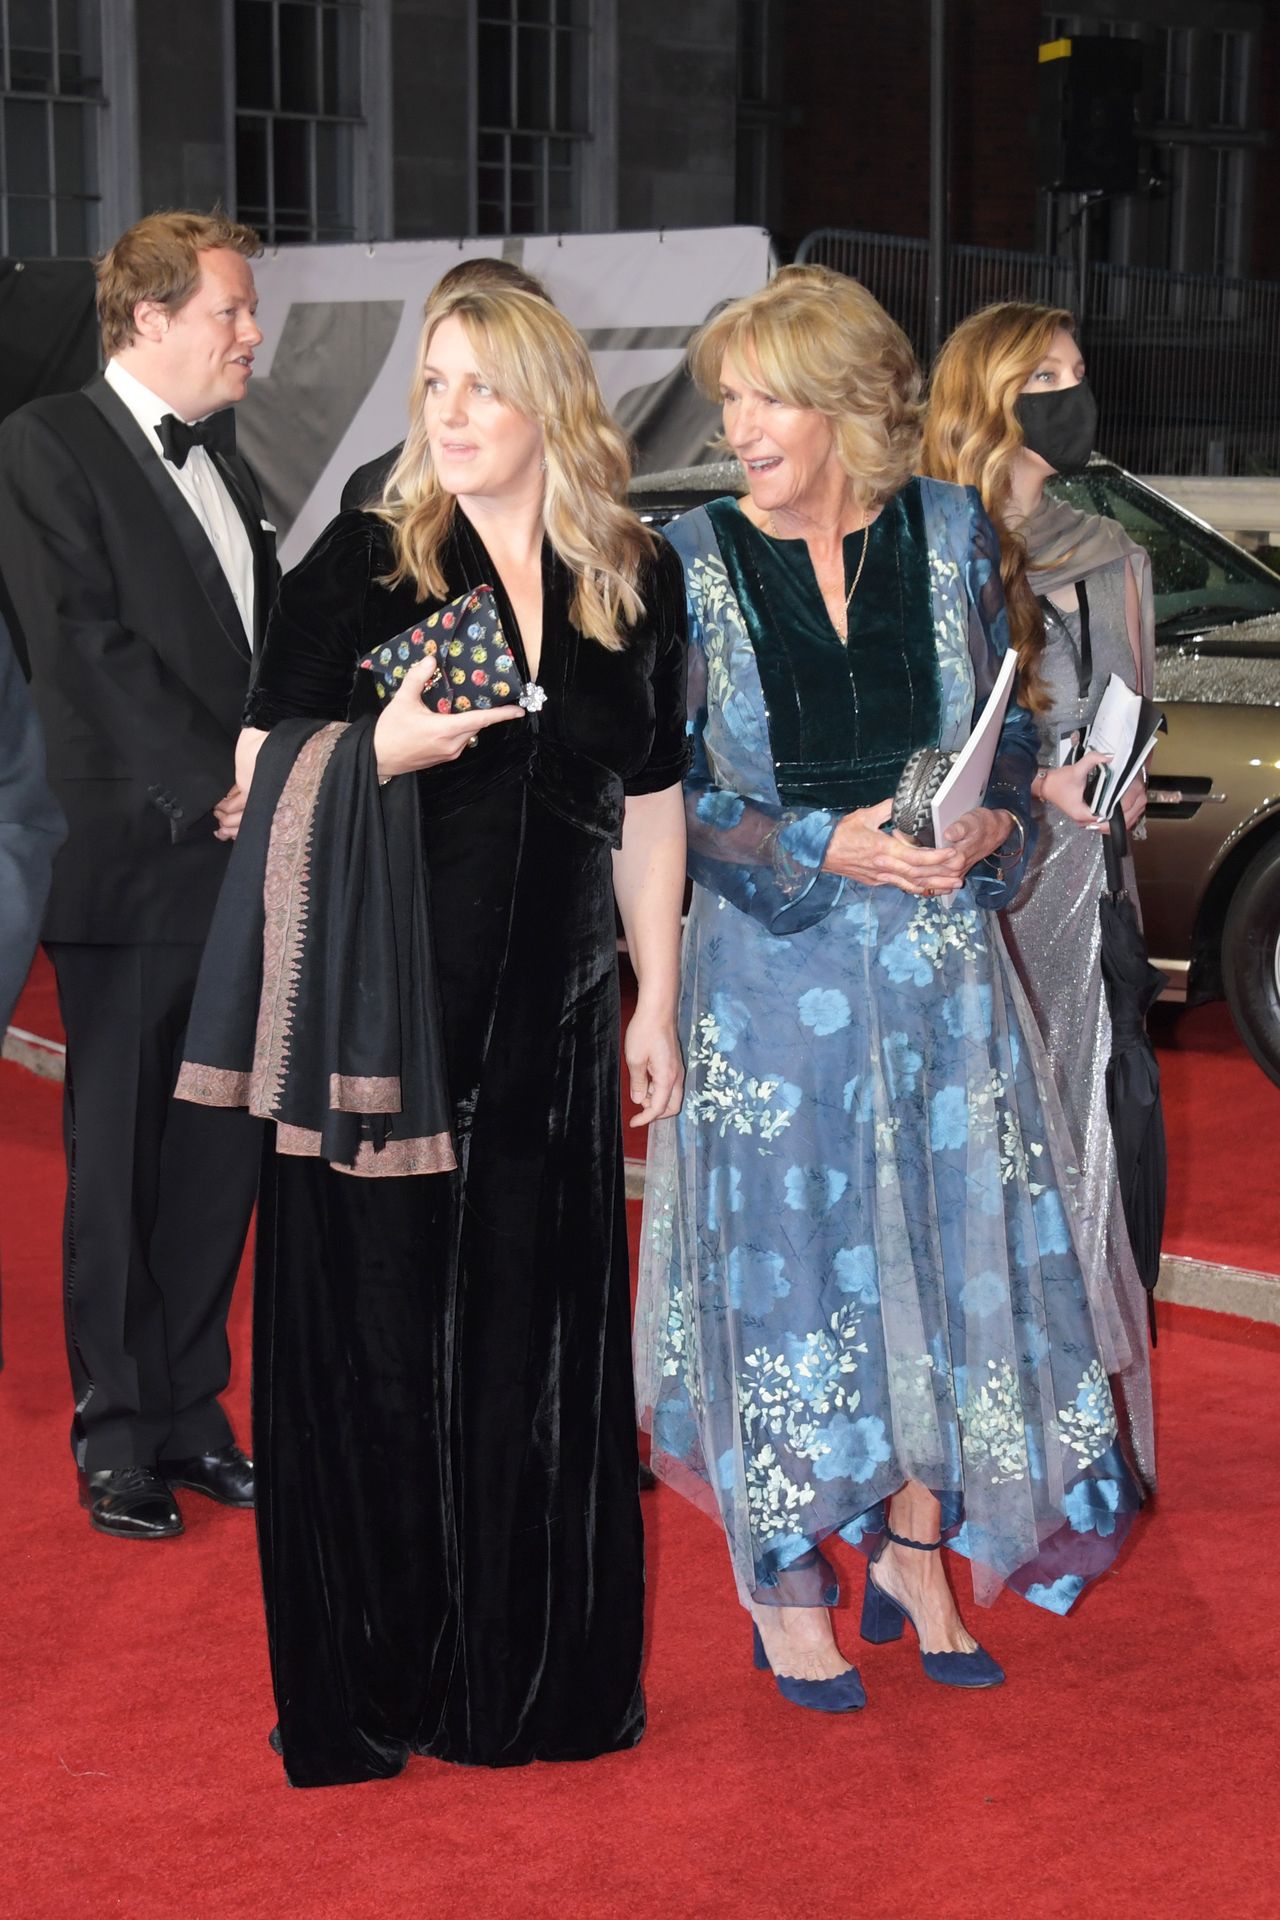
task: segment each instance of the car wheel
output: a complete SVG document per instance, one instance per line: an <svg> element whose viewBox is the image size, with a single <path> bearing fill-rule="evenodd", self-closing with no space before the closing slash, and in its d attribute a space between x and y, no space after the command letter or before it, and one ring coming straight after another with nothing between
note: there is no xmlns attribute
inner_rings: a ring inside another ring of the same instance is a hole
<svg viewBox="0 0 1280 1920"><path fill-rule="evenodd" d="M1237 883L1225 920L1222 942L1222 968L1225 993L1237 1031L1255 1060L1273 1081L1280 1085L1280 837L1275 838L1254 858Z"/></svg>

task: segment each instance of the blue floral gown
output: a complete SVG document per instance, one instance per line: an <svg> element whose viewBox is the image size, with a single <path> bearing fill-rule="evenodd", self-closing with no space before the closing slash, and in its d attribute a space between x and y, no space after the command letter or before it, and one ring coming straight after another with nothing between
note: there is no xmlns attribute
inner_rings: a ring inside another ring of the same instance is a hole
<svg viewBox="0 0 1280 1920"><path fill-rule="evenodd" d="M681 1017L688 1078L682 1113L651 1131L636 1340L641 1408L659 1475L720 1515L743 1602L830 1605L837 1585L820 1543L834 1532L870 1552L884 1527L884 1502L910 1476L939 1495L950 1544L971 1561L976 1598L989 1603L1003 1583L1058 1614L1113 1560L1142 1497L1119 1443L1109 1377L1128 1355L1104 1274L1081 1271L1072 1216L1076 1169L1036 1028L1002 944L995 912L1016 890L1025 864L980 866L951 900L864 886L820 870L840 813L887 797L913 745L962 743L1008 644L995 537L972 490L917 479L874 522L845 644L832 629L803 543L769 540L727 499L681 517L667 531L685 566L690 632L689 702L694 761L686 789L693 896L684 944ZM1019 815L1032 842L1029 789L1038 744L1031 714L1011 707L988 797ZM846 578L852 580L862 536L845 542Z"/></svg>

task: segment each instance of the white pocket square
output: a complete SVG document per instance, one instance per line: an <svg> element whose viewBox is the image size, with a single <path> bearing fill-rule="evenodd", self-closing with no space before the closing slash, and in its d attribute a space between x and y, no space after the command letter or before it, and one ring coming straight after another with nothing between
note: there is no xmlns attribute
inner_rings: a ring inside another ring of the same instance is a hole
<svg viewBox="0 0 1280 1920"><path fill-rule="evenodd" d="M260 526L263 531L273 534L277 531L275 525L266 519L260 520Z"/></svg>

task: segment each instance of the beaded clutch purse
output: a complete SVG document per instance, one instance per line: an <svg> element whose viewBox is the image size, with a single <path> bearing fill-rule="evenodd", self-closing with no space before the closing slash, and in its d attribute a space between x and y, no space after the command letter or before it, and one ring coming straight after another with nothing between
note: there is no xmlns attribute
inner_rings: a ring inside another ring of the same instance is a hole
<svg viewBox="0 0 1280 1920"><path fill-rule="evenodd" d="M515 658L503 635L498 607L491 587L483 584L450 602L361 659L360 667L374 673L378 698L385 701L395 693L409 668L428 654L435 657L436 671L423 690L422 700L433 712L462 713L514 703L536 712L546 697L536 683L523 684Z"/></svg>

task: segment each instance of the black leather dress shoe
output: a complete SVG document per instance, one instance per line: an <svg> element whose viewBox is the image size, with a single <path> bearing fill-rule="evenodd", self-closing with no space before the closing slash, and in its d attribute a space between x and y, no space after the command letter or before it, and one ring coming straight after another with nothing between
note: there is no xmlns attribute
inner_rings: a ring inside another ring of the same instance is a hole
<svg viewBox="0 0 1280 1920"><path fill-rule="evenodd" d="M166 1539L183 1533L182 1516L166 1483L152 1467L135 1467L78 1472L80 1505L88 1510L92 1528L115 1537L137 1539Z"/></svg>
<svg viewBox="0 0 1280 1920"><path fill-rule="evenodd" d="M170 1485L198 1491L221 1503L240 1508L249 1508L254 1505L255 1485L253 1462L233 1442L217 1451L183 1459L163 1459L158 1462L158 1471Z"/></svg>

